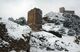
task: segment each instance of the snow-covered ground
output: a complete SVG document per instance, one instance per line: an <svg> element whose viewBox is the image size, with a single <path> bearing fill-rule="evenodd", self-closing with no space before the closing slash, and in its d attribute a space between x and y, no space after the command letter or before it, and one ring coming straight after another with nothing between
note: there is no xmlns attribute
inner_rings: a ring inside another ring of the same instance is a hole
<svg viewBox="0 0 80 52"><path fill-rule="evenodd" d="M32 32L31 35L31 40L30 41L31 47L30 51L33 52L80 52L80 44L76 44L75 39L76 39L74 35L75 35L75 31L71 28L64 27L64 23L63 25L64 22L67 18L61 15L63 14L59 13L57 13L51 12L47 14L43 17L48 17L48 20L46 23L45 22L43 26L42 24L42 29L45 31L36 32ZM48 31L51 31L60 32L58 33L62 34L62 38L60 38L56 36L54 36L56 35L51 33ZM69 36L72 34L74 36ZM56 24L57 21L59 24ZM55 21L53 23L53 21L54 19ZM47 22L50 21L52 21L52 22ZM75 23L75 22L76 21L72 22ZM75 27L75 24L74 25Z"/></svg>
<svg viewBox="0 0 80 52"><path fill-rule="evenodd" d="M62 16L62 13L57 13L50 11L52 12L50 12L45 15L44 16L44 17L48 17L50 21L51 20L56 19L56 20L60 20L64 21L65 19L66 18Z"/></svg>
<svg viewBox="0 0 80 52"><path fill-rule="evenodd" d="M30 35L32 35L30 44L31 44L32 47L31 47L30 51L33 52L80 52L80 45L79 45L74 42L75 38L74 36L64 36L61 38L56 37L55 35L44 31L39 31L41 32L32 32L32 34Z"/></svg>
<svg viewBox="0 0 80 52"><path fill-rule="evenodd" d="M22 26L9 20L6 18L2 18L0 21L0 22L4 22L2 23L6 24L6 27L8 31L8 35L14 39L19 40L20 38L24 39L25 38L21 35L24 34L30 33L31 29L30 27L26 25L24 26Z"/></svg>
<svg viewBox="0 0 80 52"><path fill-rule="evenodd" d="M30 46L30 52L80 52L80 44L78 44L75 42L75 38L76 39L74 35L75 35L75 31L73 29L65 27L64 26L63 22L65 21L65 17L62 16L62 14L58 13L51 12L47 14L46 13L45 17L50 17L47 19L51 20L57 20L58 23L59 21L59 24L54 24L57 22L55 21L56 22L52 23L54 22L50 23L47 22L43 24L45 25L42 25L42 29L44 30L37 32L33 31L32 32L30 27L26 25L22 26L9 20L5 18L0 19L0 22L4 22L2 23L6 24L6 27L8 31L8 35L14 39L17 40L24 39L25 41L25 39L22 34L24 34L24 36L29 35L30 35L30 44L31 48ZM62 36L61 38L58 37L54 34L49 32L49 31L53 31L58 32L63 35ZM8 42L3 41L2 43L4 44L8 44ZM69 36L68 34L73 34L73 36ZM13 52L17 52L14 50L10 51ZM26 52L23 50L21 50L21 52ZM71 30L73 31L70 31Z"/></svg>

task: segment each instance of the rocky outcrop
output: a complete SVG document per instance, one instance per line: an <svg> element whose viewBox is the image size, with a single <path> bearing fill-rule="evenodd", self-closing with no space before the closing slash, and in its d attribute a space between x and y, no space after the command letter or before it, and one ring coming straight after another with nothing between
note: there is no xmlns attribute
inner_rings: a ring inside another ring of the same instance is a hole
<svg viewBox="0 0 80 52"><path fill-rule="evenodd" d="M2 37L7 34L7 29L5 28L5 24L1 23L0 24L0 37Z"/></svg>
<svg viewBox="0 0 80 52"><path fill-rule="evenodd" d="M27 52L31 52L28 50L30 50L30 46L29 43L30 37L28 36L24 36L24 33L23 36L25 39L26 40L23 39L15 40L9 36L7 32L6 25L2 23L0 23L0 52L9 52L13 50L17 51L15 52L21 52L19 51L23 50Z"/></svg>

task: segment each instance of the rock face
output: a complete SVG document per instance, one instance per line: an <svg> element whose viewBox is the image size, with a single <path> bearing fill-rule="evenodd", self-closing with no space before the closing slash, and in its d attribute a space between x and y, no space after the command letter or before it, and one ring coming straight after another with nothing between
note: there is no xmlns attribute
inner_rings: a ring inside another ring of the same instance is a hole
<svg viewBox="0 0 80 52"><path fill-rule="evenodd" d="M36 8L33 9L28 12L28 21L27 21L29 26L33 29L31 30L37 31L41 29L42 27L41 23L42 25L42 11L40 9Z"/></svg>
<svg viewBox="0 0 80 52"><path fill-rule="evenodd" d="M62 33L65 34L65 33L69 33L67 35L73 36L73 35L80 35L80 17L76 15L64 14L64 15L62 13L54 13L54 12L51 12L45 15L45 17L43 18L45 22L46 21L45 25L43 25L45 29L49 31L53 31L53 30L56 31L56 29L57 29L57 32L60 32L62 34ZM65 32L63 31L67 30L65 29L66 27L69 30ZM57 29L57 27L61 29ZM47 28L47 27L49 27ZM54 29L52 30L52 29ZM50 27L50 28L49 28Z"/></svg>
<svg viewBox="0 0 80 52"><path fill-rule="evenodd" d="M5 25L6 24L0 23L0 37L3 37L6 33L7 35L7 28L6 30Z"/></svg>
<svg viewBox="0 0 80 52"><path fill-rule="evenodd" d="M6 25L1 22L0 25L0 52L9 52L13 50L17 51L15 52L21 52L19 51L23 50L27 52L29 52L30 48L29 42L30 38L29 36L24 36L24 33L23 36L24 38L28 40L21 39L17 40L16 40L12 38L8 35Z"/></svg>

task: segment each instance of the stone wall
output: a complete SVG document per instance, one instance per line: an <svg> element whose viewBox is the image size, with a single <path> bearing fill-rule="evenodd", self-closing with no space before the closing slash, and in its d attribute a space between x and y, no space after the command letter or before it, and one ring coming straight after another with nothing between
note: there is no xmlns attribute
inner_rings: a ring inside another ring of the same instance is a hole
<svg viewBox="0 0 80 52"><path fill-rule="evenodd" d="M40 9L36 8L33 9L28 12L28 22L27 20L28 25L33 29L31 30L37 31L41 29L42 27L41 23L42 25L42 11Z"/></svg>
<svg viewBox="0 0 80 52"><path fill-rule="evenodd" d="M75 13L75 11L67 10L66 11L64 7L60 7L62 8L59 8L59 12L65 14L70 14L74 15Z"/></svg>

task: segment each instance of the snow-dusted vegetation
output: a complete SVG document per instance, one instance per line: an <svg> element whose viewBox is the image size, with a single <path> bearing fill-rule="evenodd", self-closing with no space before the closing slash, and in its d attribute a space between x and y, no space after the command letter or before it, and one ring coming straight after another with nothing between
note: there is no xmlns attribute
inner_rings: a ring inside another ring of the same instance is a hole
<svg viewBox="0 0 80 52"><path fill-rule="evenodd" d="M42 26L43 30L44 31L36 32L32 32L31 34L31 38L30 42L31 46L32 46L30 50L32 51L30 52L80 52L80 39L79 37L76 41L76 36L79 36L80 35L79 32L80 28L79 30L79 24L80 20L79 22L80 18L78 16L74 15L67 15L67 13L64 17L63 14L59 13L49 12L51 13L46 14L43 19L44 23ZM75 26L77 30L74 29ZM77 43L78 41L78 45Z"/></svg>
<svg viewBox="0 0 80 52"><path fill-rule="evenodd" d="M32 31L30 27L27 25L21 25L14 22L6 18L0 18L0 33L3 33L1 34L0 35L0 51L4 50L2 51L5 52L6 49L6 52L30 52L28 51L33 52L80 52L80 33L79 35L80 31L79 32L80 28L79 30L80 24L79 26L80 22L80 18L78 16L74 15L75 16L71 15L67 15L63 16L61 13L57 13L51 12L47 14L46 14L43 19L44 23L42 26L42 31L37 31L39 32ZM47 17L47 20L45 20L45 17Z"/></svg>

